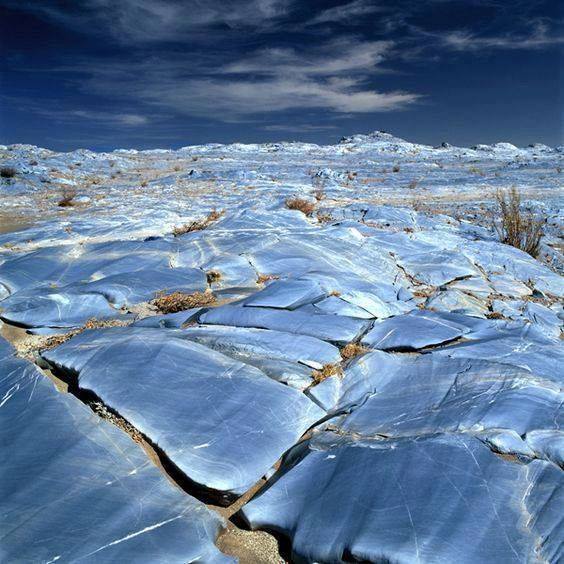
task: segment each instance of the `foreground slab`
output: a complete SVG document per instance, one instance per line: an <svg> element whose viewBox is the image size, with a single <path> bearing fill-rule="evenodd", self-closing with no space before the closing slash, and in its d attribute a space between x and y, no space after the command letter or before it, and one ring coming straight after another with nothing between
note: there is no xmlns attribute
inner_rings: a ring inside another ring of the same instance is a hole
<svg viewBox="0 0 564 564"><path fill-rule="evenodd" d="M226 503L249 489L300 437L313 424L326 414L299 391L276 382L257 369L196 343L179 338L165 330L125 329L120 332L112 332L111 340L102 339L98 347L84 336L77 346L72 340L59 348L43 355L48 361L63 368L78 368L78 385L81 390L91 391L109 407L121 415L164 452L174 465L198 487L208 491L217 502ZM79 360L83 353L88 359L83 363Z"/></svg>
<svg viewBox="0 0 564 564"><path fill-rule="evenodd" d="M398 441L356 440L325 434L298 450L271 487L244 507L240 513L253 528L265 527L277 531L292 540L292 557L295 562L389 561L394 562L492 562L559 561L562 556L562 533L561 510L564 499L561 471L551 463L537 460L525 465L505 460L494 454L476 438L450 435Z"/></svg>
<svg viewBox="0 0 564 564"><path fill-rule="evenodd" d="M0 442L4 456L0 471L0 559L4 562L163 562L232 562L215 548L214 541L223 526L222 520L199 502L171 484L154 465L140 447L118 428L102 420L72 396L57 392L53 384L32 365L9 356L0 362Z"/></svg>

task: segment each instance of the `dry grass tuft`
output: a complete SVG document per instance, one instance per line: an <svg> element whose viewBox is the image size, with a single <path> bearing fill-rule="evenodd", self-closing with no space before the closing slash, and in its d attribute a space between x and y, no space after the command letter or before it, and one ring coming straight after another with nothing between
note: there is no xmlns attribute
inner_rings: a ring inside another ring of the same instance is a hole
<svg viewBox="0 0 564 564"><path fill-rule="evenodd" d="M321 370L314 370L312 373L314 384L318 384L328 378L335 375L342 376L342 369L339 363L334 364L327 364L323 366Z"/></svg>
<svg viewBox="0 0 564 564"><path fill-rule="evenodd" d="M319 202L326 198L326 195L323 189L321 188L317 188L313 193L314 198Z"/></svg>
<svg viewBox="0 0 564 564"><path fill-rule="evenodd" d="M315 208L315 204L305 199L297 197L292 198L288 198L286 201L286 208L293 210L297 210L303 213L307 216L311 216Z"/></svg>
<svg viewBox="0 0 564 564"><path fill-rule="evenodd" d="M348 360L365 353L368 352L368 349L358 343L350 343L343 347L340 352L341 356L344 360Z"/></svg>
<svg viewBox="0 0 564 564"><path fill-rule="evenodd" d="M543 227L547 218L541 219L536 218L534 212L530 211L525 214L521 209L521 195L514 186L509 192L497 190L496 199L498 206L499 223L494 221L494 227L499 237L501 242L515 247L524 251L533 257L537 258L540 248L540 243L543 233Z"/></svg>
<svg viewBox="0 0 564 564"><path fill-rule="evenodd" d="M266 275L267 274L260 274L257 279L257 284L263 284L267 282L272 280L276 280L280 278L278 275L274 275L270 274Z"/></svg>
<svg viewBox="0 0 564 564"><path fill-rule="evenodd" d="M86 330L113 327L123 327L130 324L131 320L113 319L99 320L95 318L89 318L83 326L72 330L62 335L55 335L47 337L38 347L39 351L50 350L62 344L70 339Z"/></svg>
<svg viewBox="0 0 564 564"><path fill-rule="evenodd" d="M196 292L189 294L177 291L170 294L161 293L150 303L158 309L159 313L165 314L174 313L198 307L210 305L216 302L216 298L213 293L208 291L204 292Z"/></svg>
<svg viewBox="0 0 564 564"><path fill-rule="evenodd" d="M198 220L193 221L193 222L174 228L172 232L174 236L179 236L190 232L202 230L208 228L211 224L215 222L225 214L224 210L220 211L213 209L205 218Z"/></svg>
<svg viewBox="0 0 564 564"><path fill-rule="evenodd" d="M502 313L498 312L492 312L494 311L487 313L486 316L489 319L500 320L505 319L505 317Z"/></svg>
<svg viewBox="0 0 564 564"><path fill-rule="evenodd" d="M330 212L318 212L316 218L317 216L317 220L321 223L330 223L334 221L335 221L335 219Z"/></svg>
<svg viewBox="0 0 564 564"><path fill-rule="evenodd" d="M73 190L64 190L62 194L62 196L57 205L60 207L71 207L75 205L74 199L77 193Z"/></svg>
<svg viewBox="0 0 564 564"><path fill-rule="evenodd" d="M211 283L218 282L222 277L222 276L220 272L216 270L211 270L206 272L206 277L208 284L213 284Z"/></svg>

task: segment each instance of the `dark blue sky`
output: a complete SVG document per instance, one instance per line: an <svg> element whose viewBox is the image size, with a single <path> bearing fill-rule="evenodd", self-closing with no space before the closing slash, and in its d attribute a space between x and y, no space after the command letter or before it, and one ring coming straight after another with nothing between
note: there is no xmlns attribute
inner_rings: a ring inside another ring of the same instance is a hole
<svg viewBox="0 0 564 564"><path fill-rule="evenodd" d="M444 140L460 145L509 141L521 146L537 141L553 145L564 143L563 57L564 43L563 0L355 0L351 1L255 0L0 0L0 143L31 143L63 151L85 146L92 149L172 147L208 142L300 140L322 143L335 142L343 135L382 129L414 141L436 144Z"/></svg>

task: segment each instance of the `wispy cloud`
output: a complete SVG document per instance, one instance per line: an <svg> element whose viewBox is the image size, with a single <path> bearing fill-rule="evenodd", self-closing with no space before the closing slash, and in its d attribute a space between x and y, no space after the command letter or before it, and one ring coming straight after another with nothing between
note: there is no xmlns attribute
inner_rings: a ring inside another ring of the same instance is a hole
<svg viewBox="0 0 564 564"><path fill-rule="evenodd" d="M324 10L307 22L307 25L323 24L328 23L337 23L344 24L358 22L358 18L383 11L387 11L387 9L373 0L355 0L346 4L333 7Z"/></svg>
<svg viewBox="0 0 564 564"><path fill-rule="evenodd" d="M12 99L16 107L21 111L30 113L47 118L56 122L64 122L68 123L79 122L89 122L94 125L135 127L142 126L149 124L150 120L147 116L136 113L89 110L81 109L63 109L55 107L51 104L45 103L40 103L35 100L21 99ZM9 99L9 97L3 96L2 99Z"/></svg>
<svg viewBox="0 0 564 564"><path fill-rule="evenodd" d="M525 50L541 49L564 44L564 32L554 32L546 22L538 20L530 23L528 31L518 33L514 32L503 34L486 36L467 30L457 30L437 36L443 45L458 51L477 51L498 49Z"/></svg>
<svg viewBox="0 0 564 564"><path fill-rule="evenodd" d="M376 73L383 72L381 65L393 48L390 42L371 42L349 37L299 51L295 49L262 49L222 66L180 59L152 57L139 62L127 62L86 64L66 70L79 71L88 76L79 82L85 91L102 94L110 92L117 97L152 106L171 113L206 117L224 121L240 121L258 115L300 109L321 109L340 114L390 111L402 109L420 98L417 93L398 91L380 91L370 86Z"/></svg>
<svg viewBox="0 0 564 564"><path fill-rule="evenodd" d="M382 68L376 69L378 65L384 61L393 47L393 43L389 41L365 41L350 37L341 37L305 51L299 51L294 48L274 48L259 50L251 56L222 67L219 71L227 73L253 73L265 75L297 74L310 76L349 73L357 71L383 72Z"/></svg>
<svg viewBox="0 0 564 564"><path fill-rule="evenodd" d="M118 42L135 44L189 40L209 35L211 29L251 29L266 26L285 15L291 10L294 0L116 0L74 0L68 3L49 0L3 0L4 4L12 8L32 13L79 32L108 35Z"/></svg>

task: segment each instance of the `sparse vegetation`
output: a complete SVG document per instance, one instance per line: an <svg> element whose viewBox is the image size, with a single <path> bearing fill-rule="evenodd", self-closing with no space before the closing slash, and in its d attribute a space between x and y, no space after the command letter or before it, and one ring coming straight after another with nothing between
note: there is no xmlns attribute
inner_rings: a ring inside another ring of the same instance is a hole
<svg viewBox="0 0 564 564"><path fill-rule="evenodd" d="M208 284L211 284L217 282L221 279L222 276L220 272L216 270L211 270L206 272L206 277Z"/></svg>
<svg viewBox="0 0 564 564"><path fill-rule="evenodd" d="M214 304L217 300L214 294L208 291L204 292L196 292L189 294L177 291L169 294L160 291L156 298L150 303L158 309L159 313L165 314L174 313L190 309Z"/></svg>
<svg viewBox="0 0 564 564"><path fill-rule="evenodd" d="M58 206L61 207L71 207L75 205L74 199L76 196L76 192L73 190L67 189L63 191L61 199L58 202Z"/></svg>
<svg viewBox="0 0 564 564"><path fill-rule="evenodd" d="M326 195L323 189L321 188L317 188L313 193L314 198L315 198L318 202L326 198Z"/></svg>
<svg viewBox="0 0 564 564"><path fill-rule="evenodd" d="M86 330L114 327L123 327L129 325L131 320L115 319L104 319L100 320L95 318L91 318L86 321L84 325L78 328L73 329L64 334L50 336L41 341L37 348L40 351L48 350L58 346Z"/></svg>
<svg viewBox="0 0 564 564"><path fill-rule="evenodd" d="M5 178L14 178L17 172L15 168L7 166L2 166L4 167L0 167L0 177Z"/></svg>
<svg viewBox="0 0 564 564"><path fill-rule="evenodd" d="M335 375L342 376L342 369L339 363L334 364L327 364L323 366L321 370L314 370L312 373L313 379L315 384L318 384L328 378Z"/></svg>
<svg viewBox="0 0 564 564"><path fill-rule="evenodd" d="M297 210L303 213L307 216L311 216L315 209L315 204L308 200L302 198L296 197L286 199L286 208L293 210Z"/></svg>
<svg viewBox="0 0 564 564"><path fill-rule="evenodd" d="M333 221L334 221L334 217L328 212L318 212L316 218L317 216L317 220L321 223L329 223Z"/></svg>
<svg viewBox="0 0 564 564"><path fill-rule="evenodd" d="M537 258L540 247L540 243L543 233L543 227L546 222L546 218L542 218L536 217L534 211L523 212L521 204L521 195L514 186L508 192L504 191L498 190L496 194L496 200L498 207L499 222L494 221L494 227L499 237L501 242L520 249L524 251L533 257Z"/></svg>
<svg viewBox="0 0 564 564"><path fill-rule="evenodd" d="M266 274L260 274L257 279L257 284L263 284L267 282L272 280L276 280L280 278L278 275Z"/></svg>
<svg viewBox="0 0 564 564"><path fill-rule="evenodd" d="M214 208L205 218L188 223L181 226L175 227L172 232L174 236L179 236L190 232L203 230L209 227L213 223L219 219L223 214L224 216L224 211L218 211Z"/></svg>
<svg viewBox="0 0 564 564"><path fill-rule="evenodd" d="M344 360L350 360L350 359L365 353L368 352L368 349L358 343L350 343L343 347L340 352L341 356Z"/></svg>

